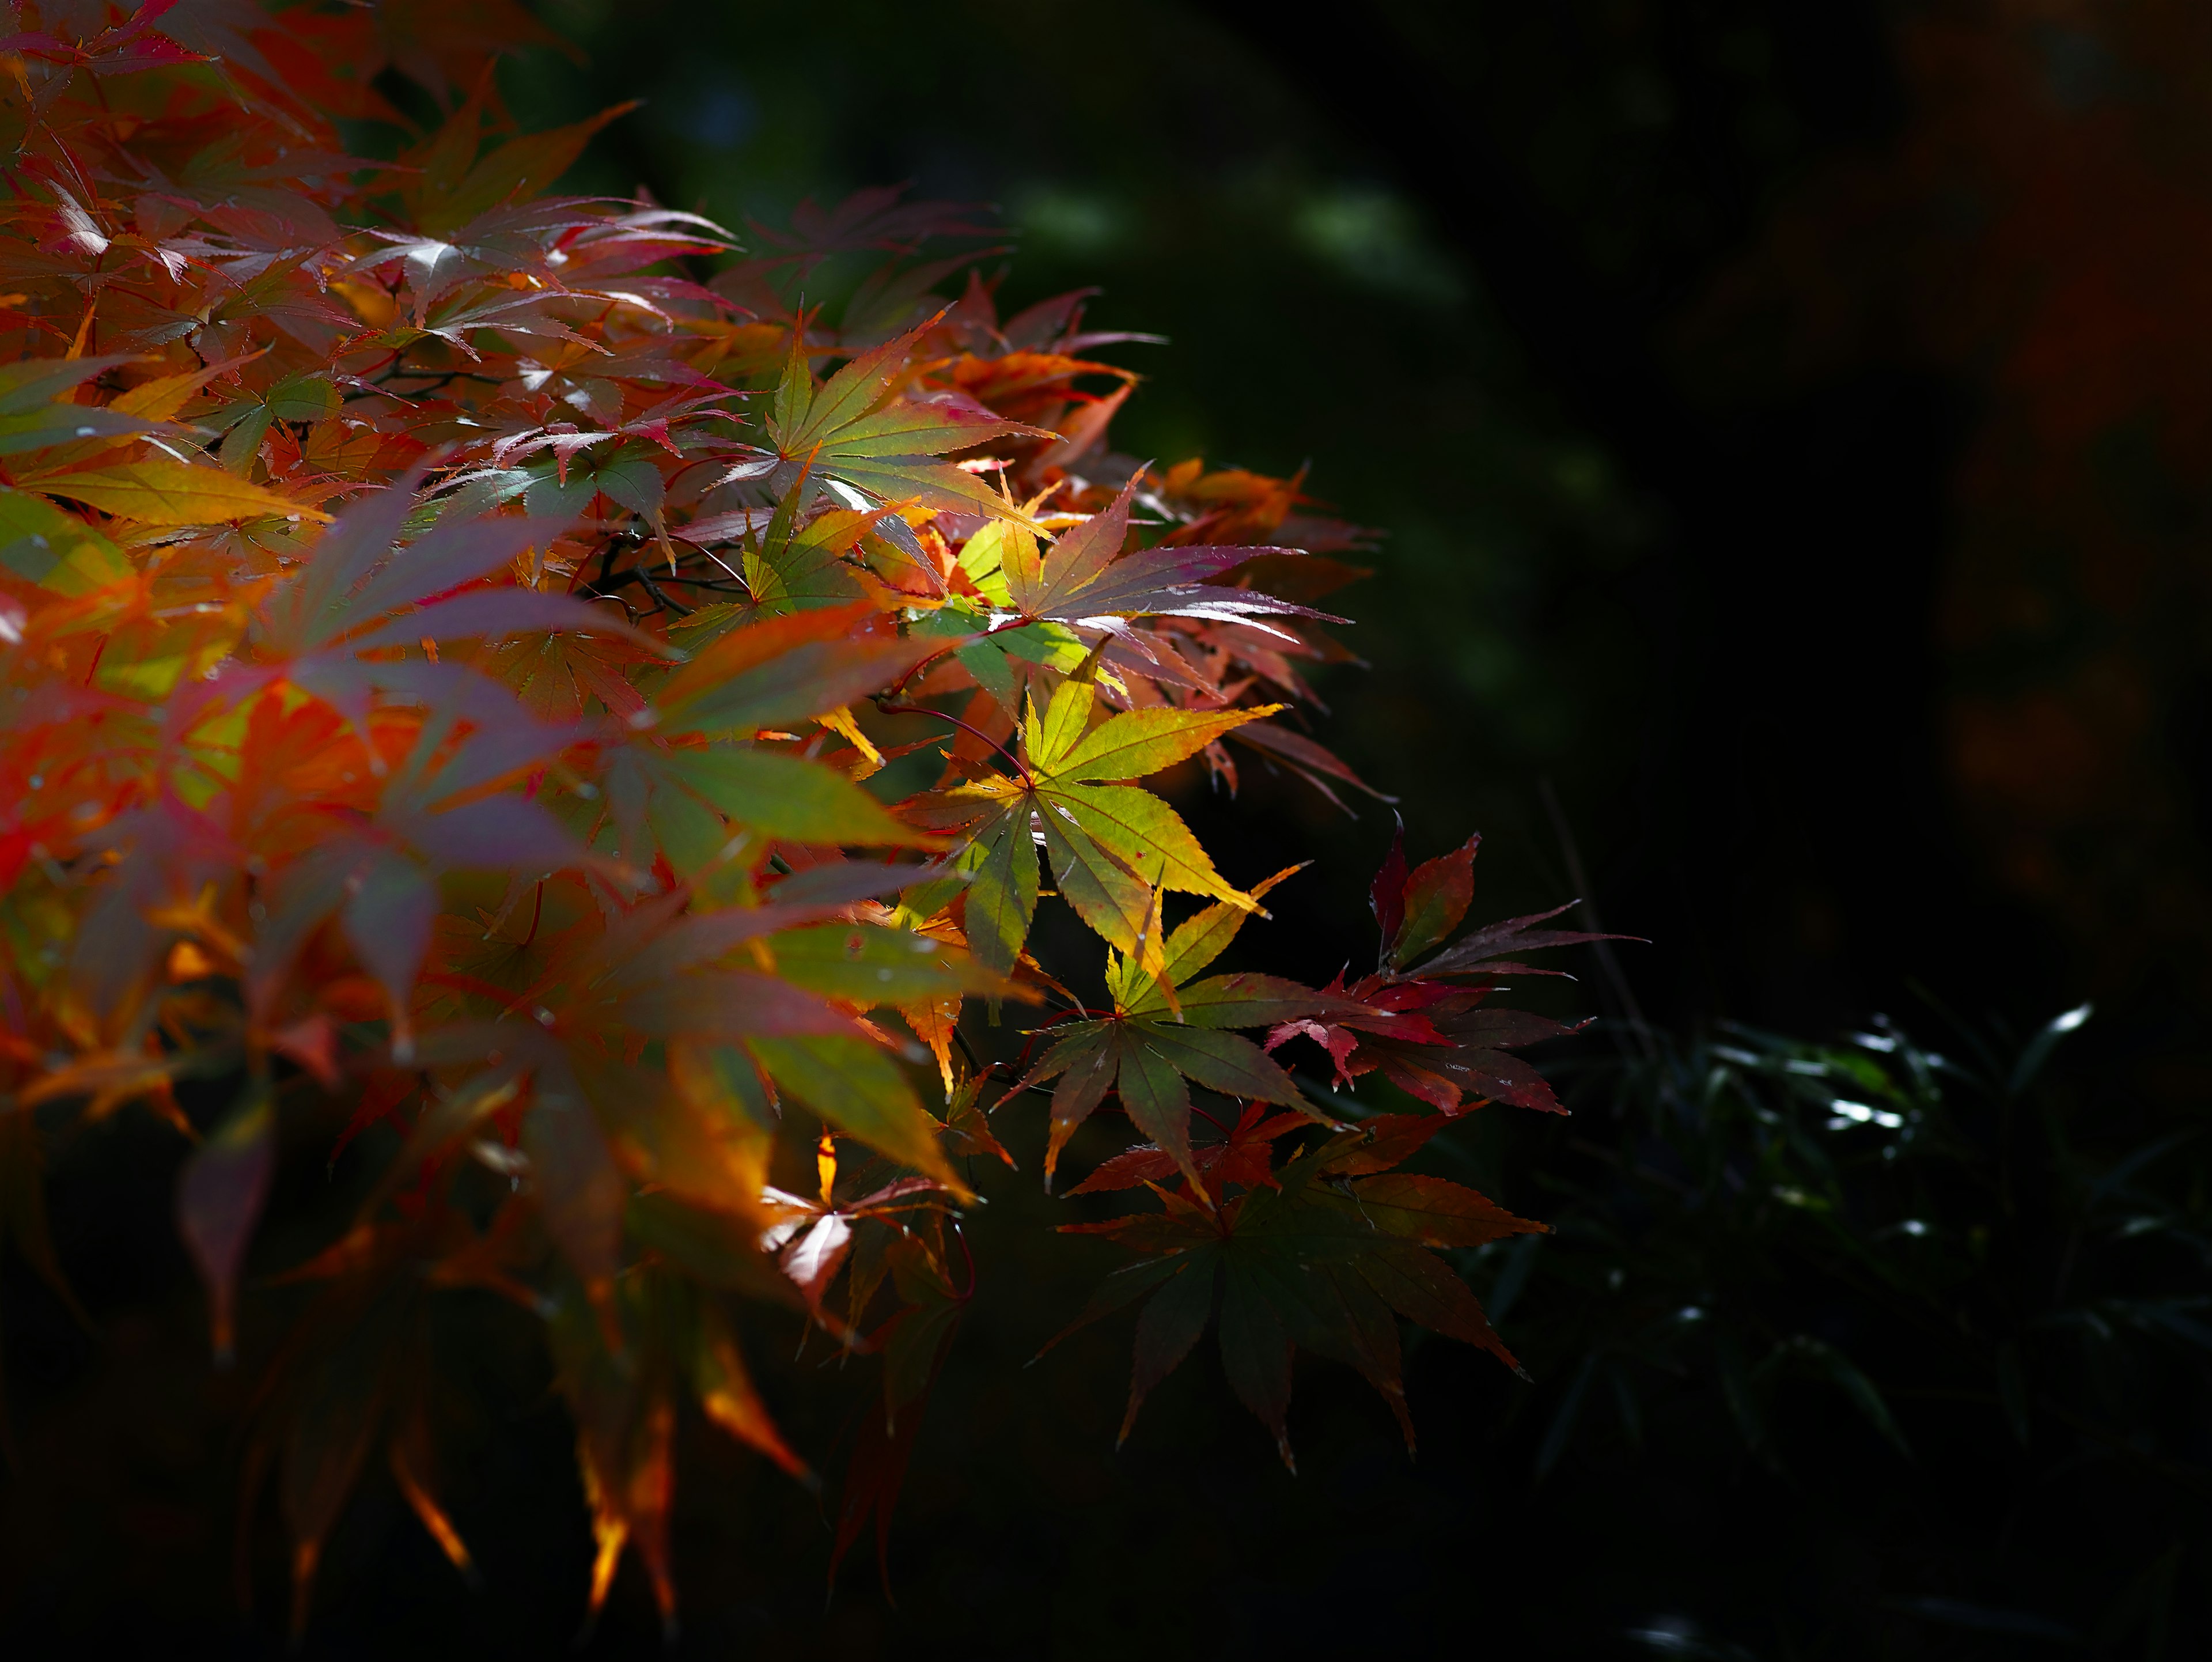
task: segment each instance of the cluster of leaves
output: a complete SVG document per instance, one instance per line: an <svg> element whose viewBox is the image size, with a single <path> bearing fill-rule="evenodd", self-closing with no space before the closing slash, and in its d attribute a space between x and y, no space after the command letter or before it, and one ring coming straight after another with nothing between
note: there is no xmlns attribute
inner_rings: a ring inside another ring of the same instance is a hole
<svg viewBox="0 0 2212 1662"><path fill-rule="evenodd" d="M2212 1239L2193 1124L2142 1127L2132 1139L2105 1075L2083 1096L2048 1066L2056 1050L2091 1014L2085 1005L2022 1039L1963 1025L1940 1053L1886 1018L1832 1044L1735 1028L1690 1043L1624 1027L1621 1060L1576 1068L1582 1135L1545 1172L1556 1234L1498 1244L1462 1259L1498 1320L1511 1312L1545 1385L1519 1407L1539 1483L1575 1458L1612 1465L1660 1450L1765 1472L1825 1516L1848 1516L1859 1503L1839 1489L1839 1464L1882 1461L1901 1510L1955 1521L1968 1507L2042 1505L2068 1513L2073 1489L2128 1501L2129 1524L2092 1542L2008 1529L1961 1565L1898 1564L1888 1620L1950 1629L1947 1646L2026 1637L2160 1654L2212 1476L2203 1458L2212 1372ZM2062 1539L2072 1563L2055 1582L2032 1569ZM1862 1539L1893 1534L1894 1521L1863 1524ZM1648 1642L1673 1653L1686 1647L1655 1630Z"/></svg>
<svg viewBox="0 0 2212 1662"><path fill-rule="evenodd" d="M1192 1344L1216 1304L1234 1384L1282 1441L1293 1345L1352 1362L1399 1406L1396 1314L1505 1355L1468 1288L1431 1253L1533 1228L1462 1187L1392 1170L1452 1117L1491 1099L1558 1106L1510 1048L1559 1030L1484 1006L1514 951L1583 938L1501 924L1409 970L1466 912L1474 848L1377 880L1382 965L1353 988L1197 974L1260 908L1142 780L1196 758L1234 790L1233 741L1329 794L1361 782L1294 724L1306 665L1344 659L1312 603L1354 576L1355 529L1304 514L1297 482L1117 456L1107 430L1136 377L1098 359L1076 294L1000 318L963 210L872 193L754 240L656 204L545 197L600 123L514 135L490 73L497 51L544 37L507 0L258 9L246 0L25 6L0 58L0 134L11 190L0 243L0 1157L10 1234L55 1279L39 1202L42 1141L58 1124L150 1111L191 1141L176 1207L225 1357L244 1330L240 1279L280 1164L371 1159L364 1195L282 1279L314 1293L276 1347L246 1462L249 1501L273 1475L292 1540L295 1625L307 1620L319 1553L364 1468L377 1459L457 1565L469 1550L439 1500L428 1310L444 1288L490 1288L542 1316L597 1533L593 1608L632 1544L673 1620L668 1537L680 1403L805 1476L748 1376L739 1326L770 1306L883 1368L842 1502L837 1551L889 1515L924 1397L973 1288L954 1154L1006 1155L960 1023L966 1001L1066 1006L1030 1085L1056 1076L1046 1171L1108 1093L1152 1141L1086 1186L1150 1183L1163 1205L1103 1232L1155 1256L1102 1295L1107 1306L1148 1291L1131 1406ZM1321 1038L1345 1077L1377 1067L1438 1111L1349 1130L1239 1028ZM1113 1014L1088 1011L1028 949L1048 892L1104 941ZM875 259L834 327L797 297L825 259ZM394 158L347 155L334 119L411 137ZM403 82L441 119L422 129L386 98ZM1272 1147L1310 1125L1325 1141L1273 1167ZM1237 1127L1218 1148L1193 1147L1192 1116ZM1170 930L1170 894L1207 903Z"/></svg>
<svg viewBox="0 0 2212 1662"><path fill-rule="evenodd" d="M1408 874L1401 832L1371 891L1382 936L1381 966L1349 996L1251 972L1192 981L1232 940L1242 919L1228 906L1209 907L1170 934L1156 979L1119 955L1109 961L1111 1017L1071 1020L1017 1090L1053 1079L1051 1153L1113 1088L1132 1121L1154 1139L1103 1163L1073 1192L1150 1188L1165 1209L1065 1229L1103 1236L1152 1256L1110 1279L1076 1326L1143 1298L1124 1439L1146 1393L1179 1363L1218 1314L1222 1362L1233 1390L1272 1430L1285 1463L1296 1470L1285 1423L1297 1348L1355 1366L1391 1403L1412 1451L1395 1314L1489 1350L1519 1371L1469 1290L1429 1248L1473 1248L1546 1227L1514 1216L1475 1190L1439 1178L1395 1171L1463 1111L1507 1097L1511 1081L1534 1081L1540 1106L1563 1112L1530 1068L1502 1051L1563 1031L1538 1016L1480 1008L1501 976L1527 971L1504 954L1602 938L1531 928L1553 912L1478 929L1410 972L1399 968L1457 929L1470 903L1474 841ZM1309 1128L1314 1107L1297 1083L1257 1046L1224 1029L1273 1025L1269 1049L1304 1032L1322 1039L1339 1064L1365 1032L1392 1068L1440 1112L1370 1117L1276 1166L1273 1145ZM1207 1146L1192 1147L1187 1081L1250 1105ZM1484 1081L1492 1092L1470 1104L1448 1081ZM1261 1105L1284 1105L1293 1111L1267 1117Z"/></svg>

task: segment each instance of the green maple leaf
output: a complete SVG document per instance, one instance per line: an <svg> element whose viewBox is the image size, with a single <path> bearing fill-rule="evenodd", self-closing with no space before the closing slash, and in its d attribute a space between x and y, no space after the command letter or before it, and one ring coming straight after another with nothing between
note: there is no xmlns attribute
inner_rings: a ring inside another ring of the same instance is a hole
<svg viewBox="0 0 2212 1662"><path fill-rule="evenodd" d="M1106 981L1115 1005L1112 1016L1063 1026L1043 1058L1007 1095L1055 1078L1045 1171L1048 1184L1067 1139L1112 1089L1134 1124L1182 1172L1200 1196L1206 1191L1189 1144L1190 1082L1234 1098L1285 1105L1318 1119L1287 1074L1235 1029L1300 1019L1287 1013L1352 1008L1352 1001L1275 977L1246 973L1190 981L1232 941L1249 907L1222 902L1197 913L1167 937L1155 971L1127 953L1109 953ZM1259 885L1245 900L1255 899L1291 874L1286 871Z"/></svg>
<svg viewBox="0 0 2212 1662"><path fill-rule="evenodd" d="M1223 1367L1234 1391L1273 1433L1283 1459L1295 1470L1285 1426L1293 1354L1299 1348L1355 1366L1389 1401L1412 1449L1414 1439L1404 1398L1396 1316L1488 1350L1519 1369L1468 1288L1430 1248L1472 1246L1547 1227L1510 1215L1476 1191L1437 1178L1372 1170L1365 1133L1355 1129L1336 1137L1278 1172L1279 1188L1258 1188L1235 1204L1214 1209L1156 1188L1167 1209L1099 1223L1062 1226L1063 1233L1100 1234L1153 1256L1110 1278L1062 1336L1120 1307L1146 1299L1136 1332L1131 1396L1120 1436L1125 1440L1146 1395L1188 1354L1217 1313Z"/></svg>
<svg viewBox="0 0 2212 1662"><path fill-rule="evenodd" d="M1042 839L1062 898L1117 952L1137 957L1157 974L1159 892L1167 890L1204 895L1247 912L1257 903L1227 883L1179 815L1158 796L1123 782L1154 773L1198 752L1216 737L1280 707L1194 711L1158 707L1121 712L1093 724L1098 708L1091 685L1073 679L1061 685L1042 715L1031 703L1021 734L1018 775L995 776L915 799L907 806L914 823L970 836L956 864L973 873L965 913L971 949L989 967L1006 971L1018 961L1030 928L1039 892L1035 841Z"/></svg>
<svg viewBox="0 0 2212 1662"><path fill-rule="evenodd" d="M795 488L780 503L767 528L757 551L748 549L744 557L745 581L763 610L771 614L848 603L864 594L861 584L842 557L857 545L886 510L833 509L817 516L803 528L795 528L795 509L801 491Z"/></svg>
<svg viewBox="0 0 2212 1662"><path fill-rule="evenodd" d="M635 740L611 757L606 775L613 837L626 855L649 862L656 849L687 877L707 867L728 843L733 825L783 839L819 845L932 846L932 837L897 820L845 774L804 756L762 746L750 738L758 729L824 715L894 681L931 652L937 643L865 628L878 614L862 604L762 618L712 637L683 668L657 685L650 714L641 703L629 718L634 730L658 723L654 740Z"/></svg>
<svg viewBox="0 0 2212 1662"><path fill-rule="evenodd" d="M854 357L818 388L813 383L799 328L773 403L768 429L784 463L799 464L885 501L915 500L928 507L1030 521L979 477L940 459L949 454L1007 436L1053 437L1056 435L1000 418L977 405L899 398L897 386L918 338L939 320L933 317L915 329Z"/></svg>

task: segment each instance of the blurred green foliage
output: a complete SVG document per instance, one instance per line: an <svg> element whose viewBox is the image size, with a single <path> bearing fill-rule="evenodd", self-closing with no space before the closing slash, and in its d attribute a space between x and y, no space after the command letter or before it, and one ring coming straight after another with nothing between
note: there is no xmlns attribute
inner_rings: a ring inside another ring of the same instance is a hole
<svg viewBox="0 0 2212 1662"><path fill-rule="evenodd" d="M2098 1064L2053 1068L2054 1052L2092 1014L2082 1006L2020 1039L1930 1014L1948 1038L1941 1053L1887 1019L1826 1044L1733 1028L1687 1042L1622 1027L1618 1056L1574 1062L1577 1128L1514 1153L1534 1170L1558 1235L1490 1247L1489 1310L1532 1359L1543 1384L1513 1407L1536 1484L1572 1466L1625 1499L1655 1500L1661 1474L1693 1462L1735 1492L1771 1486L1795 1499L1778 1542L1717 1525L1729 1547L1676 1589L1675 1624L1642 1630L1655 1653L1684 1654L2006 1655L2023 1638L2129 1657L2189 1654L2203 1635L2204 1503L2212 1497L2212 1208L2198 1119L2177 1123L2127 1093ZM1746 1575L1743 1558L1797 1562L1778 1585ZM1747 1648L1685 1649L1704 1621Z"/></svg>

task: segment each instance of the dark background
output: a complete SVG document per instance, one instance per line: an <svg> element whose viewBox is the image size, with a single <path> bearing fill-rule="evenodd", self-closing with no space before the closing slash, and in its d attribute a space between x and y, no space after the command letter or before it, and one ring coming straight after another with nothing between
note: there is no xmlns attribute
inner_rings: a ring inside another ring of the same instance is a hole
<svg viewBox="0 0 2212 1662"><path fill-rule="evenodd" d="M2212 146L2191 101L2212 46L2185 6L2067 21L2014 7L1722 1L1347 4L1314 16L1252 3L702 5L690 0L561 0L544 12L586 56L526 55L502 83L526 125L573 119L638 94L571 183L654 196L738 227L877 182L1002 205L1014 254L1001 308L1095 283L1092 323L1170 337L1110 352L1148 377L1115 429L1121 450L1310 475L1314 493L1387 535L1371 581L1342 595L1366 668L1330 674L1322 736L1401 804L1416 858L1481 831L1478 917L1588 898L1609 927L1650 939L1620 955L1632 995L1656 1024L1686 1033L1727 1018L1818 1038L1882 1010L1923 1017L1923 996L2022 1029L2086 998L2099 1005L2075 1062L2149 1115L2197 1112L2205 1089L2207 813L2212 807L2205 545L2212 317L2186 279L2212 250ZM1040 1233L1058 1219L1024 1178L996 1184L974 1236L988 1278L933 1403L890 1554L892 1610L859 1552L824 1609L828 1539L815 1500L695 1425L687 1429L678 1543L689 1654L1245 1657L1480 1647L1535 1656L2042 1655L2055 1641L1984 1627L1859 1629L1838 1612L1949 1589L1943 1565L2039 1526L1974 1475L1980 1451L1921 1426L1911 1480L1846 1410L1815 1408L1789 1482L1696 1438L1533 1475L1528 1389L1457 1346L1411 1354L1417 1463L1366 1386L1340 1369L1301 1368L1292 1420L1301 1475L1284 1473L1201 1346L1115 1457L1126 1325L1021 1367L1112 1258ZM99 1355L10 1270L9 1366L34 1429L137 1404L139 1432L98 1464L27 1474L5 1517L24 1629L259 1653L281 1626L273 1536L257 1547L258 1627L228 1615L230 1471L221 1441L244 1385L181 1406L137 1364L198 1342L185 1271L160 1240L129 1243L172 1281L103 1288L116 1197L71 1199L62 1166L63 1256L110 1332ZM574 1635L589 1551L560 1415L519 1318L459 1299L450 1310L485 1396L454 1508L486 1571L471 1594L374 1479L330 1550L317 1653L550 1654ZM1320 978L1369 949L1363 887L1389 840L1389 812L1355 797L1358 820L1249 768L1243 801L1184 805L1236 880L1321 855L1278 901L1271 963ZM1485 1185L1516 1210L1547 1216L1537 1146L1481 1128ZM658 1647L643 1578L626 1566L593 1653L649 1654ZM832 1450L848 1407L799 1372L776 1408L799 1447ZM1888 1543L1924 1541L1925 1580L1902 1584ZM1583 999L1619 1014L1625 995L1584 965Z"/></svg>

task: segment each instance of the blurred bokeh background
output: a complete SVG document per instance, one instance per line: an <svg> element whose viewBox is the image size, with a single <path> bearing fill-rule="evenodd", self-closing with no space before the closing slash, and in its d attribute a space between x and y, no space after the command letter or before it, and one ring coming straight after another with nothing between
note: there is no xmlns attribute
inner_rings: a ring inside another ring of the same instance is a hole
<svg viewBox="0 0 2212 1662"><path fill-rule="evenodd" d="M2065 1055L2099 1110L2159 1136L2200 1125L2212 1070L2212 9L2173 0L1359 0L1310 15L1246 1L548 1L540 14L580 51L524 53L501 82L526 125L570 120L635 96L569 183L699 210L738 229L877 183L1000 207L1008 234L1001 309L1093 284L1092 325L1168 337L1105 352L1146 377L1115 429L1117 449L1308 476L1313 494L1386 535L1345 606L1365 667L1330 673L1322 736L1401 805L1416 858L1482 831L1478 916L1584 898L1648 945L1622 952L1626 990L1590 973L1577 995L1686 1036L1728 1020L1819 1039L1881 1013L2027 1031L2063 1008L2097 1008ZM2142 1488L2056 1488L2064 1461L1974 1466L1941 1422L1907 1422L1921 1464L1897 1460L1837 1408L1786 1476L1692 1436L1583 1459L1550 1446L1577 1354L1530 1352L1536 1398L1482 1358L1431 1344L1413 1359L1418 1464L1356 1379L1300 1372L1301 1476L1284 1474L1201 1349L1115 1458L1127 1332L1092 1336L1021 1368L1108 1258L1035 1245L1053 1218L1022 1178L976 1229L992 1275L933 1409L890 1555L893 1610L858 1554L824 1610L827 1537L813 1499L703 1434L684 1490L684 1654L1247 1657L1443 1647L1545 1656L2188 1655L2205 1618L2172 1592L2206 1567L2203 1429L2138 1453ZM467 1593L386 1496L331 1550L329 1653L544 1654L574 1634L588 1545L562 1458L566 1432L515 1338L486 1389L509 1405L457 1507L483 1534L487 1590ZM1317 850L1317 870L1279 893L1270 958L1319 978L1368 948L1364 886L1389 842L1389 811L1358 797L1358 819L1249 768L1243 801L1188 805L1240 880ZM143 1603L216 1607L185 1580L228 1549L201 1525L222 1475L182 1454L170 1475L109 1474L114 1494L175 1491L143 1530ZM1508 1205L1547 1217L1546 1142L1489 1129L1472 1157ZM653 1653L649 1600L626 1569L594 1653ZM779 1406L803 1446L829 1447L840 1422L802 1392ZM2118 1519L2080 1571L2082 1517Z"/></svg>

